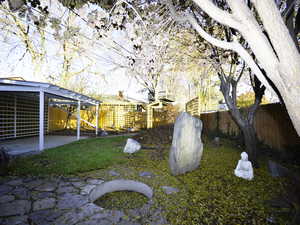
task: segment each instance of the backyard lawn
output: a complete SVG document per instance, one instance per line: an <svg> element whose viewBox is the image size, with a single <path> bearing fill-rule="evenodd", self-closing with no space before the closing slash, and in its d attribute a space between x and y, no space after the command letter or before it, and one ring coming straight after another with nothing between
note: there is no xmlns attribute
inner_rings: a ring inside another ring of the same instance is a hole
<svg viewBox="0 0 300 225"><path fill-rule="evenodd" d="M276 196L282 189L282 179L273 179L267 170L266 163L262 160L260 169L254 169L255 176L253 182L234 177L233 171L240 156L240 152L229 141L223 140L223 145L217 148L209 143L205 145L200 167L194 171L180 176L171 176L168 167L168 145L164 153L164 160L154 160L152 156L155 149L143 149L132 156L124 155L123 150L127 137L88 139L45 151L41 154L28 157L17 160L10 165L9 170L10 175L58 175L88 177L109 180L120 178L138 180L147 184L154 189L154 206L163 210L170 224L268 224L275 216L273 209L267 206L266 201ZM162 186L170 186L176 188L180 191L167 196L163 191ZM128 202L127 198L121 199L120 194L116 194L117 200L113 204ZM139 176L140 172L149 172L154 175L150 178ZM112 170L120 175L115 177L108 174ZM281 217L277 221L283 221L287 218ZM118 207L117 205L112 205L111 208Z"/></svg>
<svg viewBox="0 0 300 225"><path fill-rule="evenodd" d="M40 154L18 159L12 162L9 168L10 175L68 175L104 168L110 165L124 162L121 144L123 144L127 137L115 137L111 138L85 139L62 146L46 150Z"/></svg>

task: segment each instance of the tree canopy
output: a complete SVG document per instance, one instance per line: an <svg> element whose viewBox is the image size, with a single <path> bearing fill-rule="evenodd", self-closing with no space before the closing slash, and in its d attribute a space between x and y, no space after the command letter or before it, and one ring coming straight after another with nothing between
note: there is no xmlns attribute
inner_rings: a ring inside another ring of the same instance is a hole
<svg viewBox="0 0 300 225"><path fill-rule="evenodd" d="M134 69L138 68L150 75L157 74L160 70L157 64L159 54L155 54L155 58L143 53L144 49L149 48L147 42L155 43L154 38L160 31L160 35L178 31L183 27L188 28L192 27L206 42L203 46L210 44L216 47L236 52L251 70L268 89L274 89L281 97L288 111L296 130L300 134L300 118L299 114L300 106L300 94L299 90L300 84L299 74L300 70L300 61L298 37L300 20L299 7L296 0L267 0L263 1L257 0L250 1L222 0L208 0L178 1L166 0L162 1L156 0L121 0L117 1L107 0L103 1L59 0L61 6L78 17L90 30L87 40L110 49L113 53L108 57L111 64L125 68L129 67L135 64ZM51 4L47 1L31 0L27 1L17 0L9 0L9 5L11 12L43 29L51 24L51 28L55 30L57 38L62 37L61 29L64 25L63 19L50 13ZM214 35L219 31L218 26L224 26L234 34L231 39L222 39ZM126 33L130 44L120 44L113 37L116 31ZM77 27L70 28L68 32L63 32L63 37L68 38L76 37L80 32ZM149 24L157 28L151 36L147 29ZM138 66L138 61L143 62Z"/></svg>

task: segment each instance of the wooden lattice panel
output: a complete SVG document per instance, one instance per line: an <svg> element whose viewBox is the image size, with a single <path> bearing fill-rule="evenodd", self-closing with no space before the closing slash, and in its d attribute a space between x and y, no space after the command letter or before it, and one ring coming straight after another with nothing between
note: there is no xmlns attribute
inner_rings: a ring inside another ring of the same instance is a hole
<svg viewBox="0 0 300 225"><path fill-rule="evenodd" d="M198 116L200 115L199 110L199 98L197 97L191 100L187 103L186 104L186 112L190 113L193 116Z"/></svg>

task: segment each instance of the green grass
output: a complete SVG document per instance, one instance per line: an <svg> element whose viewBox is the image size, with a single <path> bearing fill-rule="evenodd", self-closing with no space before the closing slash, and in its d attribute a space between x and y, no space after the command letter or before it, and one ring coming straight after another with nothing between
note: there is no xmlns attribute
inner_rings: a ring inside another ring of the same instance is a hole
<svg viewBox="0 0 300 225"><path fill-rule="evenodd" d="M17 159L10 164L8 169L10 175L66 175L79 173L97 169L105 168L110 165L124 162L121 145L124 145L127 137L115 137L111 138L85 139L62 146L46 150L40 154Z"/></svg>
<svg viewBox="0 0 300 225"><path fill-rule="evenodd" d="M108 209L120 210L127 209L133 209L140 208L145 204L147 203L149 199L147 197L140 193L131 191L118 191L106 194L102 197L101 198L96 200L95 203L101 207Z"/></svg>

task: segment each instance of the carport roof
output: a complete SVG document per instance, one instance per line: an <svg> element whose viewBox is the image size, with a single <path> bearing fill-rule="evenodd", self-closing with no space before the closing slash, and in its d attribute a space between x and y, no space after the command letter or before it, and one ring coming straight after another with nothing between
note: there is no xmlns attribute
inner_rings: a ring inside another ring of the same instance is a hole
<svg viewBox="0 0 300 225"><path fill-rule="evenodd" d="M71 100L75 100L80 101L91 104L96 105L101 103L101 101L95 99L79 93L48 83L39 82L27 81L13 80L5 78L0 78L0 92L3 91L10 92L8 91L30 92L35 92L44 91L44 92L55 96L59 98L63 98Z"/></svg>

